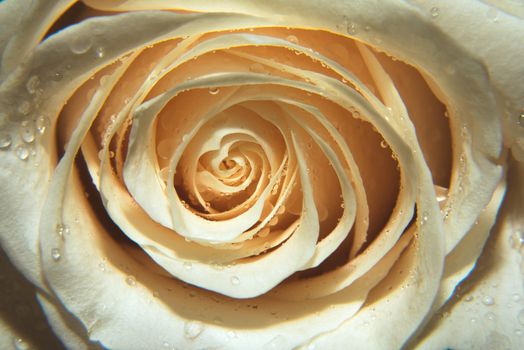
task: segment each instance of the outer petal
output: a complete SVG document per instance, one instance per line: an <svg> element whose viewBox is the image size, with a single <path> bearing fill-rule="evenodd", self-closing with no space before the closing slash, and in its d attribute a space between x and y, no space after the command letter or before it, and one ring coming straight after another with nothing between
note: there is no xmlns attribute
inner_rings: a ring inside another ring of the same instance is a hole
<svg viewBox="0 0 524 350"><path fill-rule="evenodd" d="M320 2L316 3L275 1L262 4L237 1L215 3L204 1L188 5L200 9L223 10L244 13L276 15L275 19L283 25L312 25L331 30L336 30L335 22L341 22L349 18L361 24L370 23L373 27L373 33L362 33L361 39L377 44L382 41L385 49L410 62L419 65L443 87L456 111L465 121L481 120L481 127L473 130L472 165L478 166L473 171L475 187L469 188L471 205L457 218L450 251L463 238L460 233L465 233L475 220L469 213L476 212L489 201L489 194L497 182L500 169L496 164L500 150L500 129L496 120L490 116L495 113L494 100L489 92L490 84L481 66L456 44L455 39L428 26L426 22L431 21L425 9L414 10L398 0L387 4L370 2L354 8L352 4ZM144 345L150 346L153 339L139 336L153 334L158 337L159 332L170 333L168 345L176 343L189 347L205 345L236 347L246 346L249 341L244 335L240 341L231 341L221 327L212 326L201 329L202 323L190 321L182 326L183 317L155 301L153 306L149 305L147 290L141 283L133 289L137 283L136 277L124 275L128 269L141 274L143 270L117 254L114 264L116 272L109 277L86 276L91 283L74 279L82 289L68 284L62 276L63 272L48 255L54 243L49 237L52 233L44 229L42 246L46 255L43 260L53 286L68 309L73 311L92 332L93 338L102 340L105 345L118 348L131 348ZM31 233L28 237L13 237L2 232L2 243L12 256L19 259L16 263L37 284L42 282L35 267L37 258L35 230L31 230L31 225L38 226L39 216L31 216L30 220L22 220L18 212L9 211L10 217L2 215L1 222L9 224L11 216L15 218L16 223L6 227ZM103 244L78 227L78 231L85 233L88 237L76 237L67 243L70 250L64 254L63 261L73 263L65 272L71 278L76 278L74 269L86 269L85 261L93 269L103 255L99 250ZM256 335L260 346L281 347L295 346L292 341L277 337L273 339L267 337L277 334L275 328L268 327L267 332L262 331ZM2 185L3 194L14 200L18 207L33 212L34 201L28 195L21 197L12 189ZM462 68L471 76L439 77L440 69L451 59L456 60L457 68ZM125 339L114 339L114 333L120 332L128 323L144 321L159 322L159 328L126 329ZM5 159L9 169L28 172L10 153ZM42 184L46 180L50 170L43 167L31 180L31 184ZM450 50L437 56L435 47L428 43L430 36ZM328 343L339 344L349 335L339 331L338 335L324 337ZM409 313L403 300L409 294L405 293L388 311L399 309L404 313ZM116 304L115 299L107 296L107 288L126 296ZM38 213L42 207L44 192L36 192ZM114 303L110 315L104 308L102 299ZM403 327L399 338L413 331L412 325ZM419 46L415 51L405 41L406 37ZM82 247L86 244L100 245L91 250L83 251ZM500 91L505 91L506 80L500 77ZM149 6L164 5L168 2L150 1ZM390 345L375 341L374 346L379 349ZM129 312L130 309L148 311L144 315ZM398 264L406 262L413 256L407 253ZM142 1L129 1L121 6L132 6ZM149 277L139 275L138 282L146 281ZM2 169L5 181L11 173ZM503 94L516 96L514 90L509 90ZM92 0L93 4L104 6L104 2ZM24 258L32 259L32 264L25 264ZM436 279L438 272L434 269L431 277ZM458 49L458 55L452 54L450 49ZM332 321L333 315L328 313L325 318ZM368 316L356 318L359 323ZM402 339L397 339L396 345L402 344ZM412 23L406 20L412 15ZM89 314L95 310L101 314ZM474 2L467 2L474 8ZM13 62L12 56L6 62ZM347 318L353 314L348 311ZM426 309L426 303L420 309Z"/></svg>
<svg viewBox="0 0 524 350"><path fill-rule="evenodd" d="M448 348L459 349L521 349L524 345L524 305L523 282L523 249L521 238L524 232L524 220L522 216L524 209L524 163L514 162L508 172L508 192L497 221L482 255L470 277L459 286L450 302L437 313L425 329L409 348L432 349Z"/></svg>

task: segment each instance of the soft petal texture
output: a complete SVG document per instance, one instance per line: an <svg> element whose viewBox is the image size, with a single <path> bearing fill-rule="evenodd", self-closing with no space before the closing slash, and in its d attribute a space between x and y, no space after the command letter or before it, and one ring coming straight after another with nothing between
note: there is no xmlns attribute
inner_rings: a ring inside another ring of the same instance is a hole
<svg viewBox="0 0 524 350"><path fill-rule="evenodd" d="M519 155L524 89L516 77L523 74L524 66L513 61L522 51L518 37L524 32L522 19L498 12L478 1L465 1L458 7L445 0L436 10L422 1L315 2L307 1L84 1L95 9L125 13L89 19L40 41L52 23L73 1L27 1L27 11L8 1L0 4L0 29L18 26L5 13L20 12L18 30L1 30L2 68L0 78L1 130L13 143L0 151L0 192L2 203L0 243L19 270L39 289L39 300L54 330L68 347L80 348L87 337L110 349L172 348L340 348L385 349L412 346L444 347L469 345L467 338L444 342L452 330L430 319L474 266L504 194L505 145ZM285 27L308 28L349 35L415 67L449 114L451 175L447 184L445 163L431 147L423 116L408 100L412 91L398 87L395 64L362 44L357 44L362 69L358 75L337 62L328 43L314 49L303 47L303 36L281 39L268 35ZM400 170L382 169L399 192L382 228L374 222L381 193L362 173L370 174L362 164L375 155L350 149L341 126L332 123L331 110L351 115L350 126L372 125ZM519 165L510 165L507 208L494 232L513 231L521 217L511 193L521 186ZM197 184L213 183L208 192L235 194L252 191L245 205L216 211L222 202L208 204ZM278 55L280 46L309 62L301 66L257 54L258 46ZM505 262L499 275L502 295L522 276ZM21 120L39 113L35 123L49 123L35 142ZM502 326L488 345L518 346L522 338L505 334ZM501 232L487 248L487 255L508 256ZM179 128L171 144L155 139L167 135L158 129L175 123ZM307 276L315 267L325 268L342 251L348 258L331 269ZM209 57L223 58L221 50L232 53L216 73ZM188 206L187 194L195 193L204 213ZM151 72L138 69L150 57L159 65ZM505 2L499 8L518 15L518 7ZM193 76L180 82L171 68ZM231 151L223 169L219 165L227 147ZM473 287L484 293L485 275ZM255 28L253 33L232 33L228 30ZM180 110L187 117L170 122ZM246 61L252 63L238 72L233 70ZM221 123L209 124L221 112ZM373 225L377 236L366 236ZM457 311L457 321L469 317ZM191 65L195 58L208 64ZM483 15L488 26L477 24ZM114 237L121 229L127 238ZM261 173L257 186L249 185ZM142 11L174 9L178 12ZM341 198L331 198L339 189ZM131 94L125 99L117 91ZM245 176L235 177L239 168Z"/></svg>

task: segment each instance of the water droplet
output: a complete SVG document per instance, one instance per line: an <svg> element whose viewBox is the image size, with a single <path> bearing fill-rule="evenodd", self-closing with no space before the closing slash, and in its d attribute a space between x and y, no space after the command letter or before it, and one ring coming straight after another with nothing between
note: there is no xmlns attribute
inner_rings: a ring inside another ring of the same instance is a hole
<svg viewBox="0 0 524 350"><path fill-rule="evenodd" d="M469 295L464 299L466 302L470 302L473 301L474 297L473 299L473 296Z"/></svg>
<svg viewBox="0 0 524 350"><path fill-rule="evenodd" d="M57 261L61 259L61 254L59 249L57 248L53 248L51 251L51 256L54 261Z"/></svg>
<svg viewBox="0 0 524 350"><path fill-rule="evenodd" d="M164 348L169 348L170 346L170 344L166 341L164 341L162 345Z"/></svg>
<svg viewBox="0 0 524 350"><path fill-rule="evenodd" d="M46 130L49 127L50 123L50 119L43 115L39 115L41 116L38 116L35 122L36 129L39 134L44 134Z"/></svg>
<svg viewBox="0 0 524 350"><path fill-rule="evenodd" d="M127 284L132 287L136 285L136 280L135 276L131 275L127 276L125 280L126 284Z"/></svg>
<svg viewBox="0 0 524 350"><path fill-rule="evenodd" d="M62 80L63 78L63 74L60 72L55 72L52 77L52 80L57 81L57 82Z"/></svg>
<svg viewBox="0 0 524 350"><path fill-rule="evenodd" d="M20 128L20 135L23 141L27 143L30 143L34 141L36 135L35 130L32 123L28 121L23 121Z"/></svg>
<svg viewBox="0 0 524 350"><path fill-rule="evenodd" d="M348 23L346 27L346 31L348 34L353 35L357 34L358 30L358 26L354 23Z"/></svg>
<svg viewBox="0 0 524 350"><path fill-rule="evenodd" d="M38 87L40 86L40 80L38 76L31 76L28 80L26 84L26 88L29 94L33 95L34 94L38 91Z"/></svg>
<svg viewBox="0 0 524 350"><path fill-rule="evenodd" d="M421 225L423 225L427 222L429 218L427 213L423 213L425 214L422 214L421 221Z"/></svg>
<svg viewBox="0 0 524 350"><path fill-rule="evenodd" d="M15 156L21 160L27 160L29 156L29 150L27 146L23 144L22 145L18 145L15 149Z"/></svg>
<svg viewBox="0 0 524 350"><path fill-rule="evenodd" d="M172 143L170 139L165 139L161 141L160 141L157 146L157 152L159 157L163 159L169 159L170 155L171 155Z"/></svg>
<svg viewBox="0 0 524 350"><path fill-rule="evenodd" d="M22 114L22 115L26 115L29 114L31 107L30 103L26 101L22 101L18 107L18 112Z"/></svg>
<svg viewBox="0 0 524 350"><path fill-rule="evenodd" d="M520 335L521 337L523 333L522 330L518 329L517 328L514 332L516 336L520 337Z"/></svg>
<svg viewBox="0 0 524 350"><path fill-rule="evenodd" d="M489 296L484 296L482 299L482 303L487 306L490 306L494 304L494 302L495 302L493 297Z"/></svg>
<svg viewBox="0 0 524 350"><path fill-rule="evenodd" d="M432 18L437 18L440 14L440 9L437 7L432 7L430 10L430 14Z"/></svg>
<svg viewBox="0 0 524 350"><path fill-rule="evenodd" d="M516 293L512 295L512 300L515 302L519 302L521 300L521 296L517 293Z"/></svg>
<svg viewBox="0 0 524 350"><path fill-rule="evenodd" d="M28 350L30 349L30 345L21 338L16 338L14 341L14 345L16 350Z"/></svg>
<svg viewBox="0 0 524 350"><path fill-rule="evenodd" d="M203 326L200 322L196 321L190 321L185 324L184 329L184 333L185 337L192 340L197 338L203 331Z"/></svg>
<svg viewBox="0 0 524 350"><path fill-rule="evenodd" d="M522 113L518 116L517 123L519 126L524 127L524 112Z"/></svg>
<svg viewBox="0 0 524 350"><path fill-rule="evenodd" d="M520 250L524 245L524 232L520 230L516 230L511 236L510 239L510 243L512 248L518 250Z"/></svg>
<svg viewBox="0 0 524 350"><path fill-rule="evenodd" d="M215 95L219 93L220 89L219 91L219 88L215 87L210 87L212 88L208 88L210 89L208 90L211 95Z"/></svg>
<svg viewBox="0 0 524 350"><path fill-rule="evenodd" d="M473 318L470 319L470 322L473 323L477 323L478 320L477 319L473 317Z"/></svg>
<svg viewBox="0 0 524 350"><path fill-rule="evenodd" d="M65 235L70 233L70 230L68 226L64 224L57 224L55 228L55 232L61 237L62 237Z"/></svg>
<svg viewBox="0 0 524 350"><path fill-rule="evenodd" d="M490 321L494 321L496 319L496 315L492 312L487 312L485 315L486 319Z"/></svg>
<svg viewBox="0 0 524 350"><path fill-rule="evenodd" d="M104 272L106 271L106 268L104 263L99 263L98 266L101 271Z"/></svg>
<svg viewBox="0 0 524 350"><path fill-rule="evenodd" d="M237 335L235 331L231 330L230 329L227 333L228 338L232 339L237 337Z"/></svg>
<svg viewBox="0 0 524 350"><path fill-rule="evenodd" d="M297 44L298 44L299 40L298 39L295 35L290 35L286 37L286 40L292 43Z"/></svg>
<svg viewBox="0 0 524 350"><path fill-rule="evenodd" d="M524 325L524 309L523 309L518 313L517 318L518 322L522 325Z"/></svg>
<svg viewBox="0 0 524 350"><path fill-rule="evenodd" d="M239 285L240 283L240 279L236 276L232 276L230 280L231 282L231 284L235 285Z"/></svg>
<svg viewBox="0 0 524 350"><path fill-rule="evenodd" d="M345 204L343 203L341 203L340 206L341 208L345 208Z"/></svg>
<svg viewBox="0 0 524 350"><path fill-rule="evenodd" d="M97 47L95 50L95 56L98 58L103 58L105 55L105 49L102 47Z"/></svg>
<svg viewBox="0 0 524 350"><path fill-rule="evenodd" d="M189 271L190 270L192 269L192 263L190 262L184 262L184 264L183 264L185 269Z"/></svg>
<svg viewBox="0 0 524 350"><path fill-rule="evenodd" d="M12 143L12 139L10 135L6 133L0 133L0 150L4 150L10 147L11 143Z"/></svg>
<svg viewBox="0 0 524 350"><path fill-rule="evenodd" d="M387 148L387 144L385 140L382 140L380 143L381 148Z"/></svg>
<svg viewBox="0 0 524 350"><path fill-rule="evenodd" d="M70 47L71 51L75 54L83 54L85 53L91 48L92 44L92 39L89 37L84 37L80 36L73 39L70 43Z"/></svg>

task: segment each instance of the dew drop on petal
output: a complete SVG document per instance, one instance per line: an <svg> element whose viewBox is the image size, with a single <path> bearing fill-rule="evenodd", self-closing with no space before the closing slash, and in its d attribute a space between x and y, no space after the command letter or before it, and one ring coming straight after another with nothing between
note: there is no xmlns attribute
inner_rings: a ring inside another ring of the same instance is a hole
<svg viewBox="0 0 524 350"><path fill-rule="evenodd" d="M517 119L517 124L522 127L524 127L524 112L520 114Z"/></svg>
<svg viewBox="0 0 524 350"><path fill-rule="evenodd" d="M59 261L61 258L61 254L59 249L57 248L53 248L51 251L51 256L54 261Z"/></svg>
<svg viewBox="0 0 524 350"><path fill-rule="evenodd" d="M482 303L487 306L490 306L494 304L495 302L493 297L491 296L484 296L482 299Z"/></svg>
<svg viewBox="0 0 524 350"><path fill-rule="evenodd" d="M231 284L235 285L239 285L240 283L240 279L236 276L232 276L230 280L231 282Z"/></svg>
<svg viewBox="0 0 524 350"><path fill-rule="evenodd" d="M34 141L36 136L35 130L32 123L28 121L24 121L21 125L20 130L20 135L23 141L27 143L30 143Z"/></svg>
<svg viewBox="0 0 524 350"><path fill-rule="evenodd" d="M432 18L437 18L440 14L440 9L437 7L432 7L430 10L430 14Z"/></svg>
<svg viewBox="0 0 524 350"><path fill-rule="evenodd" d="M346 31L348 34L353 35L357 34L358 30L358 26L354 23L348 23L346 27Z"/></svg>
<svg viewBox="0 0 524 350"><path fill-rule="evenodd" d="M95 50L95 56L98 58L103 58L105 55L105 49L102 47L97 47Z"/></svg>
<svg viewBox="0 0 524 350"><path fill-rule="evenodd" d="M27 160L30 154L28 146L27 146L23 144L17 146L14 151L17 158L18 158L21 160Z"/></svg>
<svg viewBox="0 0 524 350"><path fill-rule="evenodd" d="M184 264L183 264L185 269L189 271L189 270L193 269L191 268L193 267L191 262L184 262Z"/></svg>
<svg viewBox="0 0 524 350"><path fill-rule="evenodd" d="M0 150L4 150L8 148L9 148L12 143L12 139L10 135L6 133L0 133Z"/></svg>
<svg viewBox="0 0 524 350"><path fill-rule="evenodd" d="M286 40L292 43L297 44L298 44L299 40L298 39L295 35L290 35L286 37Z"/></svg>
<svg viewBox="0 0 524 350"><path fill-rule="evenodd" d="M161 141L160 141L157 146L157 152L159 157L163 159L169 159L171 152L172 147L172 143L170 139L165 139Z"/></svg>
<svg viewBox="0 0 524 350"><path fill-rule="evenodd" d="M185 324L184 329L184 333L185 337L192 340L197 338L203 331L203 326L200 322L196 321L190 321Z"/></svg>
<svg viewBox="0 0 524 350"><path fill-rule="evenodd" d="M26 84L26 88L29 94L33 95L34 94L38 91L38 88L40 84L40 80L38 76L31 76L28 80Z"/></svg>
<svg viewBox="0 0 524 350"><path fill-rule="evenodd" d="M521 249L524 245L524 232L520 230L516 230L511 236L510 239L510 243L512 248L517 250Z"/></svg>
<svg viewBox="0 0 524 350"><path fill-rule="evenodd" d="M55 232L61 237L62 237L65 235L70 233L70 231L69 226L68 226L64 224L57 224L55 228Z"/></svg>
<svg viewBox="0 0 524 350"><path fill-rule="evenodd" d="M73 39L70 43L70 47L71 51L75 54L83 54L87 52L91 47L92 45L92 41L90 37L81 37L81 36Z"/></svg>
<svg viewBox="0 0 524 350"><path fill-rule="evenodd" d="M22 115L26 115L29 114L30 110L31 110L31 106L29 102L25 101L22 101L18 107L18 112L22 114Z"/></svg>
<svg viewBox="0 0 524 350"><path fill-rule="evenodd" d="M60 72L56 72L51 76L52 80L57 81L57 82L62 80L63 78L63 74Z"/></svg>
<svg viewBox="0 0 524 350"><path fill-rule="evenodd" d="M486 319L490 321L495 321L496 319L496 315L492 312L487 312L485 315Z"/></svg>
<svg viewBox="0 0 524 350"><path fill-rule="evenodd" d="M43 115L39 115L41 116L38 116L35 122L36 129L39 134L44 134L46 130L49 127L50 123L50 119Z"/></svg>
<svg viewBox="0 0 524 350"><path fill-rule="evenodd" d="M21 338L16 338L14 341L14 346L16 350L28 350L30 349L30 345L25 341Z"/></svg>
<svg viewBox="0 0 524 350"><path fill-rule="evenodd" d="M212 88L208 88L210 89L208 90L211 95L215 95L219 93L220 91L220 89L216 87L210 87Z"/></svg>
<svg viewBox="0 0 524 350"><path fill-rule="evenodd" d="M135 286L136 284L136 280L135 276L131 275L130 275L128 276L127 276L125 280L126 284L128 284L130 286Z"/></svg>
<svg viewBox="0 0 524 350"><path fill-rule="evenodd" d="M235 331L231 330L230 330L228 331L227 332L227 337L231 339L233 339L237 337L237 333Z"/></svg>

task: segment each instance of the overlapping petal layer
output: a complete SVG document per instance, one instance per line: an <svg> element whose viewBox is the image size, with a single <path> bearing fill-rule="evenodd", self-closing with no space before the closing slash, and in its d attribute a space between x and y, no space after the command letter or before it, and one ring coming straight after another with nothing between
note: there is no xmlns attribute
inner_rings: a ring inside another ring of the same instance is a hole
<svg viewBox="0 0 524 350"><path fill-rule="evenodd" d="M74 2L58 1L35 20L32 46L23 32L4 49L0 102L9 120L5 128L10 135L19 130L5 162L13 169L36 167L34 183L49 181L44 191L36 192L39 214L25 241L35 254L26 274L41 288L43 304L58 300L85 325L91 339L111 348L151 346L151 338L137 339L130 328L117 339L110 334L131 324L151 324L138 332L165 335L164 343L185 348L217 346L291 348L313 341L330 348L348 340L364 348L364 339L374 339L373 348L401 347L448 298L455 286L469 273L484 243L502 197L501 130L494 99L482 66L404 4L388 2L389 11L375 17L367 6L336 4L332 8L346 14L334 23L325 20L325 11L313 16L317 4L302 4L295 17L281 3L271 5L271 10L290 15L265 18L265 4L240 3L120 1L87 1L64 12ZM420 29L420 35L410 34L419 47L414 55L402 40L389 36L388 26L409 13L414 16L411 25ZM40 40L62 13L65 19L76 14L90 17ZM431 57L435 42L452 49ZM13 70L15 52L24 57L24 64ZM406 61L409 65L375 50L376 46ZM443 62L454 62L445 75L440 72ZM375 321L374 329L362 330L362 323ZM313 31L305 18L316 23ZM472 225L482 220L482 230ZM383 315L395 315L394 323ZM383 338L368 333L383 332Z"/></svg>

